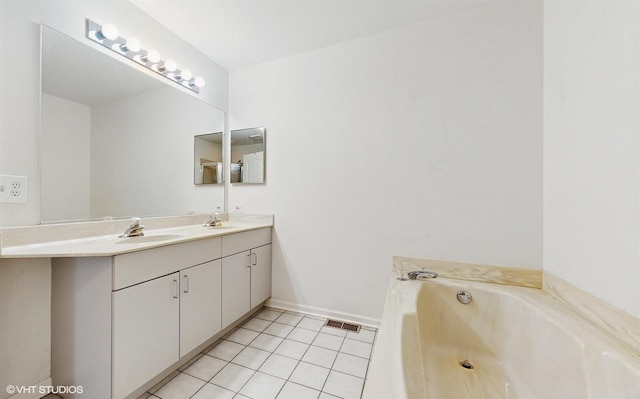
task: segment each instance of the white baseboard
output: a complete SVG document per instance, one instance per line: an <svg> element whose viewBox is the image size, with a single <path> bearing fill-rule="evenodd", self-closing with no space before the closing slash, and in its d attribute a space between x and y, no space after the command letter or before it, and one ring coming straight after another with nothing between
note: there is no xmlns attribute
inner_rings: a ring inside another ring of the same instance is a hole
<svg viewBox="0 0 640 399"><path fill-rule="evenodd" d="M46 395L47 394L41 394L36 387L35 392L27 393L28 392L22 393L18 393L6 399L36 399ZM52 386L52 380L50 377L38 383L32 386L39 387L47 387ZM7 387L2 387L5 388Z"/></svg>
<svg viewBox="0 0 640 399"><path fill-rule="evenodd" d="M380 325L380 319L373 318L327 309L297 304L279 300L269 299L265 305L269 307L277 308L291 311L304 313L316 316L334 318L341 321L350 322L363 325L363 326L377 329Z"/></svg>

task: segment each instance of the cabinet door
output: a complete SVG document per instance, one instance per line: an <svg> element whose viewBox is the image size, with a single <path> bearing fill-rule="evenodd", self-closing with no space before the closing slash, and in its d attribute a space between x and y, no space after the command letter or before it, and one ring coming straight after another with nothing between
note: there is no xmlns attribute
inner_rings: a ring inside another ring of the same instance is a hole
<svg viewBox="0 0 640 399"><path fill-rule="evenodd" d="M179 273L175 273L127 288L112 293L112 343L113 369L112 392L114 398L123 398L164 370L179 359L178 343L179 339Z"/></svg>
<svg viewBox="0 0 640 399"><path fill-rule="evenodd" d="M272 278L271 244L251 249L251 302L250 307L252 309L267 299L271 296Z"/></svg>
<svg viewBox="0 0 640 399"><path fill-rule="evenodd" d="M221 260L212 261L180 271L180 289L181 293L180 304L180 357L182 357L210 338L221 330Z"/></svg>
<svg viewBox="0 0 640 399"><path fill-rule="evenodd" d="M250 309L250 278L251 272L250 263L251 259L249 250L235 255L222 258L222 328L226 327L248 312Z"/></svg>

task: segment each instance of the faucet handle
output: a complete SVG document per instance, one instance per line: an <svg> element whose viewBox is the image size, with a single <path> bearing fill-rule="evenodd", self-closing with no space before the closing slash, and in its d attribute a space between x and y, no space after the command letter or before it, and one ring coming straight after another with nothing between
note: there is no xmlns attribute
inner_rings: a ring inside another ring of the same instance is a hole
<svg viewBox="0 0 640 399"><path fill-rule="evenodd" d="M209 220L204 225L204 227L217 227L222 225L221 220L218 213L216 212L215 211L214 215L210 216Z"/></svg>
<svg viewBox="0 0 640 399"><path fill-rule="evenodd" d="M145 226L140 224L140 220L142 220L138 217L133 217L135 218L131 218L132 224L126 229L124 233L118 236L118 237L123 238L133 237L144 236L143 230Z"/></svg>
<svg viewBox="0 0 640 399"><path fill-rule="evenodd" d="M132 223L131 227L140 226L141 217L134 217L130 220L134 223Z"/></svg>

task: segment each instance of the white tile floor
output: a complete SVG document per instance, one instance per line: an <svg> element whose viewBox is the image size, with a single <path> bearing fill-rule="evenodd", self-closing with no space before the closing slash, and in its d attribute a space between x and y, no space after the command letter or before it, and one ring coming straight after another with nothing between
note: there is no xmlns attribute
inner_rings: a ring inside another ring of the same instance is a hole
<svg viewBox="0 0 640 399"><path fill-rule="evenodd" d="M269 308L264 308L241 326L208 348L139 398L144 399L360 399L367 373L369 362L377 331L364 328L358 334L324 326L324 320L317 317Z"/></svg>

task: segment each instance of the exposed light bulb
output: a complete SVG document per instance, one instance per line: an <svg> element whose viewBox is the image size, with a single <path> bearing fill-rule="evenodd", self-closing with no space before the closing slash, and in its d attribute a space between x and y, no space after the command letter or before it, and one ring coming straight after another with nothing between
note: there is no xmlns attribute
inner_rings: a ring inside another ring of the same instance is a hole
<svg viewBox="0 0 640 399"><path fill-rule="evenodd" d="M118 30L116 26L112 24L106 23L101 28L101 30L95 35L101 40L102 40L106 38L110 40L114 40L118 38Z"/></svg>
<svg viewBox="0 0 640 399"><path fill-rule="evenodd" d="M189 83L192 87L193 86L200 88L204 87L206 82L205 83L205 79L201 77L196 77L194 80Z"/></svg>
<svg viewBox="0 0 640 399"><path fill-rule="evenodd" d="M150 49L145 56L141 57L142 61L153 63L158 63L160 60L160 55L156 50L152 49Z"/></svg>
<svg viewBox="0 0 640 399"><path fill-rule="evenodd" d="M188 69L182 69L175 77L176 79L183 80L187 80L187 81L191 79L192 75L191 71Z"/></svg>
<svg viewBox="0 0 640 399"><path fill-rule="evenodd" d="M141 45L138 39L133 37L128 39L127 39L125 43L120 46L121 50L126 52L127 51L136 52L140 51L141 47Z"/></svg>
<svg viewBox="0 0 640 399"><path fill-rule="evenodd" d="M163 65L159 67L159 70L162 71L172 72L176 70L177 66L176 62L175 61L171 59L168 59L164 61Z"/></svg>

